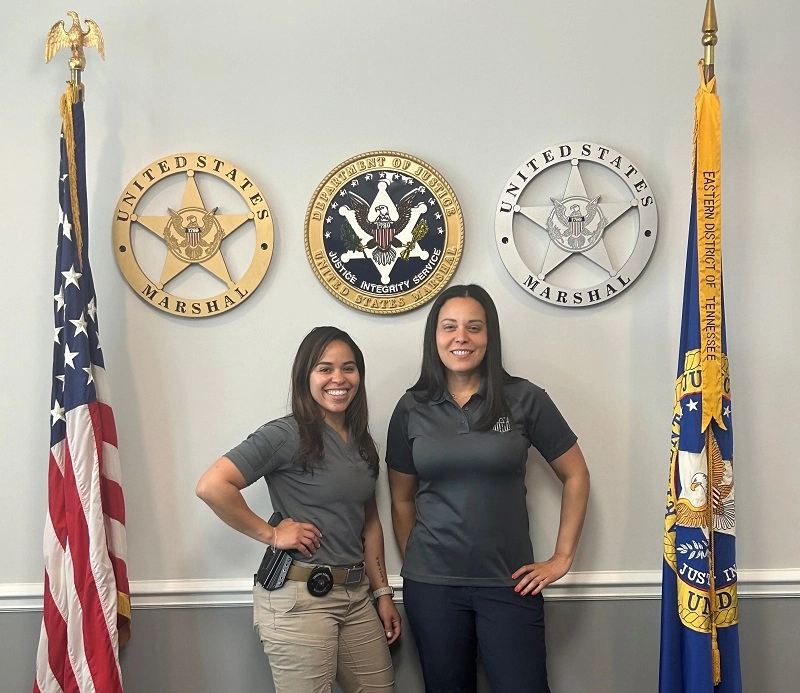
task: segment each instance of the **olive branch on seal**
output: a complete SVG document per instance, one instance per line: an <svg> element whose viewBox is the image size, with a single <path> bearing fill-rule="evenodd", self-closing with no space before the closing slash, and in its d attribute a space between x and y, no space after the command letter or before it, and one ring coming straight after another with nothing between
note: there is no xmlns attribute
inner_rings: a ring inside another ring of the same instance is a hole
<svg viewBox="0 0 800 693"><path fill-rule="evenodd" d="M676 547L677 551L682 554L689 554L685 557L688 559L699 558L706 558L709 553L708 542L699 542L695 540L690 542L681 544Z"/></svg>

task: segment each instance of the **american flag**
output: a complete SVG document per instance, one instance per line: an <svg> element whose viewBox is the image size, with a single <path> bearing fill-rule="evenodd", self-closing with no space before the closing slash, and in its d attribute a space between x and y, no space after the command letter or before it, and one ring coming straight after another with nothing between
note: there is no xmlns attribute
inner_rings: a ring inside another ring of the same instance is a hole
<svg viewBox="0 0 800 693"><path fill-rule="evenodd" d="M51 431L48 478L48 507L44 535L44 607L33 692L49 693L58 691L112 693L123 690L118 649L130 636L130 602L126 560L125 511L114 417L110 406L104 361L98 338L96 300L89 260L85 165L85 122L79 86L71 82L62 100L62 121L58 239L55 265L53 374L50 419Z"/></svg>

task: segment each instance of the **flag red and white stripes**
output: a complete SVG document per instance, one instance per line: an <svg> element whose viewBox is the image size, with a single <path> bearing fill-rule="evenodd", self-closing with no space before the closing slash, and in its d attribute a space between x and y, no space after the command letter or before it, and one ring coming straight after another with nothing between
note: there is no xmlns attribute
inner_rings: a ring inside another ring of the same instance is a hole
<svg viewBox="0 0 800 693"><path fill-rule="evenodd" d="M130 631L130 602L126 559L125 510L113 412L108 402L106 377L97 328L96 300L89 261L86 206L84 114L78 87L71 83L62 101L63 126L61 143L60 210L55 278L54 311L55 322L51 422L51 442L48 476L48 508L44 536L45 575L43 616L33 692L112 693L123 690L118 648L128 639Z"/></svg>

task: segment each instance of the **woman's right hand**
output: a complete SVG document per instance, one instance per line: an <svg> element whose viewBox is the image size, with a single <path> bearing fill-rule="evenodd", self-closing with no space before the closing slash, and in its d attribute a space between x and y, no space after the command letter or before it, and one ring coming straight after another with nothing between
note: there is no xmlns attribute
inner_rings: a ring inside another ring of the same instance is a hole
<svg viewBox="0 0 800 693"><path fill-rule="evenodd" d="M275 527L271 543L275 548L285 550L298 550L309 559L319 547L322 534L313 524L297 522L289 518L283 520Z"/></svg>

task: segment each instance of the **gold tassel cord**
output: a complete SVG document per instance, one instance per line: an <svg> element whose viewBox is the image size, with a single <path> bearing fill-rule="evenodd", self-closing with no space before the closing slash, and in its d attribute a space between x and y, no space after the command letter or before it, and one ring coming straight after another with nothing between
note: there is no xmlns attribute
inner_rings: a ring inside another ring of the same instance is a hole
<svg viewBox="0 0 800 693"><path fill-rule="evenodd" d="M60 101L60 109L62 120L62 134L64 138L68 164L68 180L72 213L73 230L78 250L79 265L82 269L83 249L80 207L79 207L77 183L77 164L75 156L76 149L72 106L82 101L83 91L83 85L72 80L67 83L67 88Z"/></svg>
<svg viewBox="0 0 800 693"><path fill-rule="evenodd" d="M717 445L710 424L705 433L707 468L707 516L709 535L709 587L712 665L713 681L715 686L721 682L721 664L717 633L717 618L719 611L716 598L714 547L714 518L713 485L714 471L713 467L715 455L711 452Z"/></svg>

